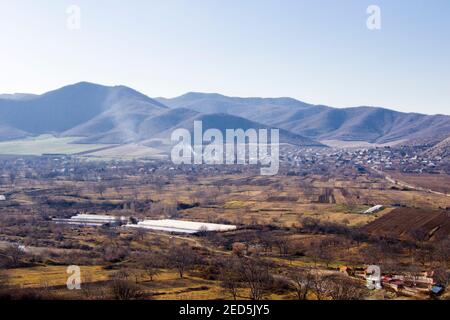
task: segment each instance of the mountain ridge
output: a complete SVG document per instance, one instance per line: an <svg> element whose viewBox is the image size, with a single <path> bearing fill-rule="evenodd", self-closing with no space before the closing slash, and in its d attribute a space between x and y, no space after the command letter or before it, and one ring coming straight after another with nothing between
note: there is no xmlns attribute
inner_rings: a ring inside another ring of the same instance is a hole
<svg viewBox="0 0 450 320"><path fill-rule="evenodd" d="M442 115L427 115L415 113L403 113L385 108L373 107L336 108L327 106L309 104L289 97L271 98L254 97L250 98L230 97L216 93L190 92L176 98L151 98L129 87L123 86L105 86L87 82L80 82L38 95L21 94L17 95L0 95L0 140L14 139L48 133L63 136L75 136L85 143L123 143L144 141L156 137L161 137L163 132L167 133L181 125L188 126L187 121L193 121L201 118L216 123L220 128L225 123L233 129L240 125L261 128L280 128L284 140L293 142L296 138L300 144L321 146L320 141L330 140L347 141L363 141L373 143L382 143L411 140L431 139L439 141L450 135L450 116Z"/></svg>
<svg viewBox="0 0 450 320"><path fill-rule="evenodd" d="M313 105L290 98L245 98L229 97L215 94L190 93L170 99L162 98L157 98L157 100L172 108L183 107L206 113L214 113L219 111L243 117L253 121L277 127L317 140L366 141L372 143L380 143L436 136L445 136L446 133L450 133L450 116L444 115L428 115L416 113L405 113L384 108L365 106L349 108L334 108L322 105ZM245 107L249 105L254 108Z"/></svg>

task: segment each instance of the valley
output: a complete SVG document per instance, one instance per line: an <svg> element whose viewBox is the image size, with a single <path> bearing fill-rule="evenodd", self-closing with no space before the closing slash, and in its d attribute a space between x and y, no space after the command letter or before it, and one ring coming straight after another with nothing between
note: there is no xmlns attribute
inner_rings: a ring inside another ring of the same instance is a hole
<svg viewBox="0 0 450 320"><path fill-rule="evenodd" d="M381 291L366 290L364 286L364 267L374 263L381 266L384 275L401 275L406 277L448 268L448 218L449 197L418 190L400 189L372 171L361 172L355 163L328 162L321 160L310 161L308 157L319 153L302 150L304 167L295 166L295 162L283 161L279 174L271 177L260 176L256 167L248 166L204 165L196 166L184 165L176 166L165 160L111 160L93 161L75 156L54 155L50 157L0 156L0 194L5 195L5 201L0 201L0 260L2 267L0 278L6 285L1 293L15 299L26 297L45 299L267 299L298 299L295 283L297 275L312 280L302 299L332 299L341 281L355 289L349 298L376 297L380 299L428 298L427 288L411 287L405 279L404 288L393 290L387 282ZM54 224L53 218L67 218L84 213L124 217L130 221L148 219L168 219L236 225L238 230L218 232L201 232L189 235L158 231L125 228L120 226L91 226ZM81 266L82 290L67 290L67 265ZM239 271L250 266L263 275L261 292L252 292L252 281ZM383 205L382 210L371 214L362 213L375 204ZM123 285L133 293L128 297L121 296L119 290ZM316 291L313 282L327 287L326 291ZM344 267L353 270L351 274L341 272ZM448 181L448 175L442 172L438 176ZM19 244L24 247L24 251L16 251Z"/></svg>
<svg viewBox="0 0 450 320"><path fill-rule="evenodd" d="M40 95L0 96L0 297L5 299L160 300L282 300L447 299L449 278L450 165L447 138L450 134L450 117L400 113L382 108L364 107L341 109L311 105L289 98L233 98L215 94L190 93L174 99L150 98L125 86L109 87L83 82ZM229 129L258 130L279 129L279 169L275 175L261 175L261 163L250 165L226 164L176 164L171 157L171 133L178 128L193 137L196 121L202 121L203 130L214 129L219 136ZM366 287L370 265L378 265L382 272L382 289L370 290ZM68 266L80 268L80 290L70 290ZM433 290L440 287L438 296Z"/></svg>

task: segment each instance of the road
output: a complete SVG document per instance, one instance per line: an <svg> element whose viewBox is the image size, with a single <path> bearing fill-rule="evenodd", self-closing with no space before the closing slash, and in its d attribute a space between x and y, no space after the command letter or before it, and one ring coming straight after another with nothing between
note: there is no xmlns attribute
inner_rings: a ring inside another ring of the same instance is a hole
<svg viewBox="0 0 450 320"><path fill-rule="evenodd" d="M402 181L395 179L386 173L373 167L370 169L378 174L382 175L387 181L393 184L413 190L418 191L430 193L438 195L450 197L450 194L448 194L440 192L434 190L421 187L412 185Z"/></svg>

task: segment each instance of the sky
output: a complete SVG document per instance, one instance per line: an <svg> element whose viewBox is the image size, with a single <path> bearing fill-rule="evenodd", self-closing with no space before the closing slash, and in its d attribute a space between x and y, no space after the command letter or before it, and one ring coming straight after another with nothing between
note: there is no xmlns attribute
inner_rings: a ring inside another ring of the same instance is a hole
<svg viewBox="0 0 450 320"><path fill-rule="evenodd" d="M72 83L86 81L107 85L126 85L153 97L173 97L189 92L215 92L232 96L291 97L310 103L337 107L368 106L380 106L402 111L432 114L450 114L450 1L446 0L240 0L40 0L0 0L0 93L43 93ZM380 29L372 30L367 27L367 9L371 4L380 7ZM79 29L73 27L74 15L66 12L71 4L81 9Z"/></svg>

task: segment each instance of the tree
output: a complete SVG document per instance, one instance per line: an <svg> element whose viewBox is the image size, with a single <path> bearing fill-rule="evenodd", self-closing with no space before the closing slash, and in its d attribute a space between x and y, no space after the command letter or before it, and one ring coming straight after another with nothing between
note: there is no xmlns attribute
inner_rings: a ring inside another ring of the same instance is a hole
<svg viewBox="0 0 450 320"><path fill-rule="evenodd" d="M95 187L95 191L99 194L102 198L104 193L107 189L107 188L104 184L100 183L98 183Z"/></svg>
<svg viewBox="0 0 450 320"><path fill-rule="evenodd" d="M366 291L363 285L352 279L341 275L332 275L324 278L327 295L333 300L359 300L363 299L366 295Z"/></svg>
<svg viewBox="0 0 450 320"><path fill-rule="evenodd" d="M449 260L450 262L450 237L446 239L438 242L435 247L435 254L437 258L443 265L447 264Z"/></svg>
<svg viewBox="0 0 450 320"><path fill-rule="evenodd" d="M159 266L160 268L160 266L158 262L160 259L156 254L150 254L145 257L144 267L145 271L145 273L150 277L150 281L153 281L154 277L155 277L161 273Z"/></svg>
<svg viewBox="0 0 450 320"><path fill-rule="evenodd" d="M197 256L190 246L188 244L184 243L178 246L174 245L169 249L169 253L167 255L167 261L169 265L177 270L179 274L180 278L183 278L186 271L190 269L197 261Z"/></svg>
<svg viewBox="0 0 450 320"><path fill-rule="evenodd" d="M6 264L10 267L16 267L20 265L21 260L24 256L25 254L24 249L17 245L10 245L3 249L0 253L0 257L3 257L7 259Z"/></svg>
<svg viewBox="0 0 450 320"><path fill-rule="evenodd" d="M307 295L310 290L312 290L313 283L314 277L311 271L307 271L295 270L290 273L289 277L291 281L291 286L294 291L295 291L298 300L307 300Z"/></svg>
<svg viewBox="0 0 450 320"><path fill-rule="evenodd" d="M224 291L230 294L233 298L233 300L237 300L238 292L241 285L241 275L239 271L239 262L236 257L232 259L225 261L221 271L221 281L222 279L221 285Z"/></svg>
<svg viewBox="0 0 450 320"><path fill-rule="evenodd" d="M111 289L114 299L119 300L128 300L140 298L142 295L142 293L138 286L132 281L129 279L130 275L127 271L119 271L112 275Z"/></svg>
<svg viewBox="0 0 450 320"><path fill-rule="evenodd" d="M317 300L323 300L326 298L327 294L327 282L324 277L319 274L314 274L312 282L312 290L316 296Z"/></svg>
<svg viewBox="0 0 450 320"><path fill-rule="evenodd" d="M107 244L101 248L103 255L103 259L108 262L119 262L124 260L129 254L129 247L120 245L115 243L110 243L112 244Z"/></svg>
<svg viewBox="0 0 450 320"><path fill-rule="evenodd" d="M316 263L320 260L326 263L327 268L332 261L333 260L332 249L329 242L325 240L319 240L318 242L314 242L312 245L312 251L313 259Z"/></svg>
<svg viewBox="0 0 450 320"><path fill-rule="evenodd" d="M9 174L9 178L12 185L14 185L17 177L15 172L10 172Z"/></svg>
<svg viewBox="0 0 450 320"><path fill-rule="evenodd" d="M240 272L243 281L247 286L250 290L250 300L261 300L266 292L268 287L272 280L269 270L268 266L263 260L257 259L241 258L240 263Z"/></svg>
<svg viewBox="0 0 450 320"><path fill-rule="evenodd" d="M176 202L172 202L164 205L164 212L169 218L174 219L179 217L179 215Z"/></svg>
<svg viewBox="0 0 450 320"><path fill-rule="evenodd" d="M280 255L284 255L288 254L290 245L289 239L286 237L282 237L284 236L276 238L273 242L279 250Z"/></svg>
<svg viewBox="0 0 450 320"><path fill-rule="evenodd" d="M137 230L135 232L136 240L138 240L143 241L145 237L145 236L147 233L145 229L137 228Z"/></svg>

